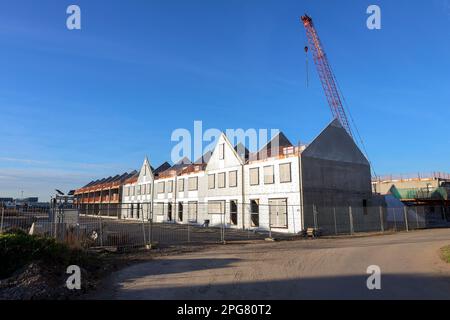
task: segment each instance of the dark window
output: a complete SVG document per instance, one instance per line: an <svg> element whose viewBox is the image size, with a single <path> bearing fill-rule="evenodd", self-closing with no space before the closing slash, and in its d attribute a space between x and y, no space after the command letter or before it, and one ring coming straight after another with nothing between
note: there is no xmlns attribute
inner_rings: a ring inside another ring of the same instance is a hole
<svg viewBox="0 0 450 320"><path fill-rule="evenodd" d="M237 225L238 223L238 219L237 215L238 211L237 202L236 200L231 200L230 203L230 216L231 224L233 225Z"/></svg>
<svg viewBox="0 0 450 320"><path fill-rule="evenodd" d="M365 199L363 199L363 211L364 215L367 215L368 213L368 209L367 200Z"/></svg>
<svg viewBox="0 0 450 320"><path fill-rule="evenodd" d="M179 221L181 221L182 223L183 219L183 204L184 203L180 202L178 204L178 217Z"/></svg>
<svg viewBox="0 0 450 320"><path fill-rule="evenodd" d="M255 199L250 201L251 220L252 227L259 227L259 200Z"/></svg>

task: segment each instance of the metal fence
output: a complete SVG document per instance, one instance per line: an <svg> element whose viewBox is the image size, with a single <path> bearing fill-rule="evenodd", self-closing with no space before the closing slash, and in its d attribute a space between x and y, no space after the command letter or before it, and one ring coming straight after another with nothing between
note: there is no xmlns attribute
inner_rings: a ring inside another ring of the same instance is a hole
<svg viewBox="0 0 450 320"><path fill-rule="evenodd" d="M322 235L335 235L352 234L364 232L392 232L441 227L450 227L450 211L448 207L442 206L413 206L391 207L378 206L374 207L330 207L320 208L313 206L312 213L309 217L305 218L306 228L313 228L320 231Z"/></svg>
<svg viewBox="0 0 450 320"><path fill-rule="evenodd" d="M172 221L155 222L151 217L146 217L140 208L139 218L125 218L111 215L111 208L102 208L89 214L83 210L67 208L51 209L44 213L37 214L25 212L11 214L5 210L1 210L0 233L19 229L28 233L52 237L73 247L86 248L112 248L121 249L138 248L148 246L166 247L170 246L215 244L236 241L261 240L269 236L269 231L229 228L225 225L206 225L190 221L179 223ZM76 219L70 214L78 212ZM121 209L126 210L124 205Z"/></svg>
<svg viewBox="0 0 450 320"><path fill-rule="evenodd" d="M276 205L262 205L258 203L238 204L228 204L222 208L218 203L190 203L185 203L182 208L166 203L157 208L155 203L138 204L102 205L90 208L82 207L74 209L66 208L52 208L44 212L11 212L1 209L0 233L14 229L20 229L30 233L49 236L76 247L87 248L101 247L128 248L150 246L199 245L248 240L261 240L267 238L291 238L293 234L305 235L307 229L312 228L324 235L351 235L362 232L408 231L418 229L450 226L450 208L443 206L410 206L394 207L376 206L360 207L356 206L336 207L324 207L315 205L304 207L276 203ZM292 228L294 223L300 223L302 227Z"/></svg>

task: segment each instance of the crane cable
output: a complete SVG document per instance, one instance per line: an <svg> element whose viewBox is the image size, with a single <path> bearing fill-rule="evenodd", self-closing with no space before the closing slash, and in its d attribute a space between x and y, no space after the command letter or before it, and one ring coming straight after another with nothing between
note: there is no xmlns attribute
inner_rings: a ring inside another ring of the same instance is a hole
<svg viewBox="0 0 450 320"><path fill-rule="evenodd" d="M306 65L306 86L308 89L309 85L309 71L308 56L308 52L309 48L306 44L304 48L305 53Z"/></svg>
<svg viewBox="0 0 450 320"><path fill-rule="evenodd" d="M375 170L374 166L373 166L366 148L364 141L354 120L351 112L347 102L343 93L340 87L339 83L334 75L334 71L332 69L332 72L333 76L338 88L339 92L342 97L343 101L343 106L348 114L355 130L360 143L364 153L367 158L368 161L373 173L374 177L376 178L378 177ZM331 65L330 63L330 68L332 68Z"/></svg>

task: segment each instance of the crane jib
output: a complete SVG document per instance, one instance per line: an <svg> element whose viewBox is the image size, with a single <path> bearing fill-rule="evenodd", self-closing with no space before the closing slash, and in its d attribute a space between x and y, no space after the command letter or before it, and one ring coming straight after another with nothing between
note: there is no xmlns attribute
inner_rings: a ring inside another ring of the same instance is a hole
<svg viewBox="0 0 450 320"><path fill-rule="evenodd" d="M310 48L312 51L314 60L323 89L333 116L338 119L346 131L353 137L350 126L342 101L335 79L335 77L330 66L324 50L310 16L306 15L301 17L301 20L305 28Z"/></svg>

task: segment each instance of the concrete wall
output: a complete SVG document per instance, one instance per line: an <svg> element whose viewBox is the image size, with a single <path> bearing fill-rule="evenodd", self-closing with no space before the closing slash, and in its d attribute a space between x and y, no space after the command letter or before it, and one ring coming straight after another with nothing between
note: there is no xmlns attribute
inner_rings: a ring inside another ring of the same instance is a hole
<svg viewBox="0 0 450 320"><path fill-rule="evenodd" d="M314 226L314 205L317 210L316 220L321 219L323 225L328 224L330 219L334 220L334 214L338 215L336 219L344 226L349 223L349 206L352 206L355 216L359 211L363 211L363 203L370 207L371 191L371 175L369 163L352 139L338 121L334 120L301 154L301 166L304 224L305 228ZM374 214L364 214L361 218L361 224L380 218ZM339 208L338 211L332 208Z"/></svg>
<svg viewBox="0 0 450 320"><path fill-rule="evenodd" d="M259 199L259 228L264 229L268 229L270 224L269 207L269 199L287 199L287 228L273 228L272 231L296 233L301 232L300 189L299 162L298 156L294 155L286 158L275 158L264 161L258 161L245 165L244 171L245 183L245 203L247 204L255 199ZM285 183L280 183L279 165L286 163L291 163L291 182ZM273 184L264 184L264 166L273 165L275 178ZM259 168L259 185L250 185L250 168ZM245 205L245 223L246 227L251 227L250 213L250 205Z"/></svg>

